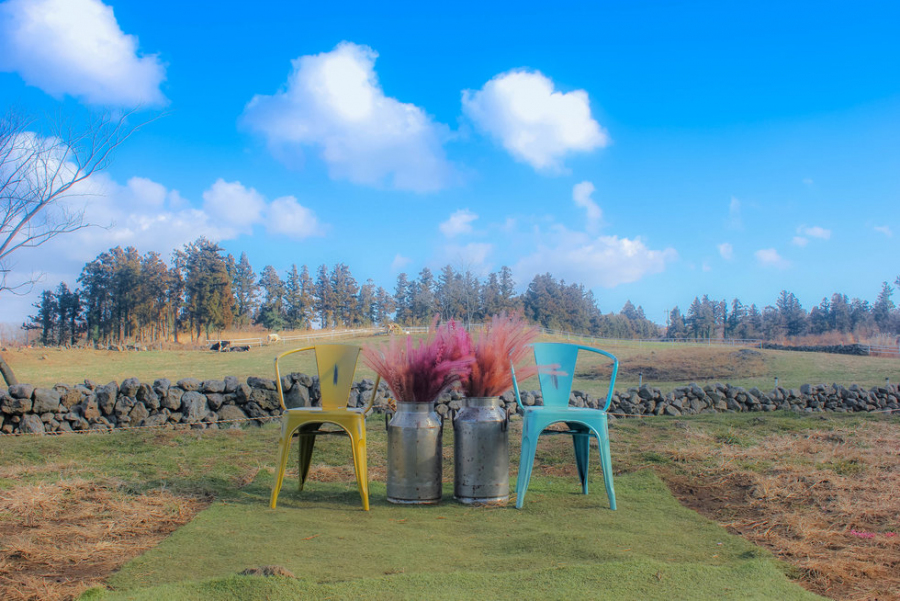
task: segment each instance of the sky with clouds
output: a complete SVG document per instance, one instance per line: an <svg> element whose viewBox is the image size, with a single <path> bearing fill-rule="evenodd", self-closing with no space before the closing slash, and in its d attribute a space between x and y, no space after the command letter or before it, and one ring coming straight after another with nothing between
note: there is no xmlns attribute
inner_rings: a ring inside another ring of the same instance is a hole
<svg viewBox="0 0 900 601"><path fill-rule="evenodd" d="M767 305L786 288L808 309L836 291L874 301L882 282L900 275L900 41L895 30L900 11L895 1L862 4L745 2L454 3L452 10L416 2L319 4L270 2L148 3L89 0L8 0L0 3L0 106L39 115L134 110L133 122L155 118L120 147L110 167L79 187L67 201L98 225L17 254L11 277L43 272L43 282L30 297L0 296L0 322L22 323L41 289L74 282L84 263L116 245L168 253L203 234L237 256L244 251L258 272L269 263L283 274L292 266L346 263L360 283L368 278L392 291L397 275L450 264L483 275L509 265L521 290L540 272L591 287L603 312L618 311L629 299L659 323L675 304L685 310L697 294Z"/></svg>

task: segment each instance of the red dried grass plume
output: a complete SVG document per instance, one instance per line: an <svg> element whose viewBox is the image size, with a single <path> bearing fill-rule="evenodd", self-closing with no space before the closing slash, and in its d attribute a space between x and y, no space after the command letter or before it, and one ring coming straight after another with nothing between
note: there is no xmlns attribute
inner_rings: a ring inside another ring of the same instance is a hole
<svg viewBox="0 0 900 601"><path fill-rule="evenodd" d="M538 367L520 365L529 354L528 345L538 337L538 330L534 327L529 327L521 315L510 315L502 314L493 316L487 329L480 337L474 348L474 360L468 375L461 378L461 385L467 397L491 397L500 395L512 386L511 362L515 366L518 378L524 380L538 373Z"/></svg>
<svg viewBox="0 0 900 601"><path fill-rule="evenodd" d="M472 356L458 347L461 342L459 332L466 332L456 328L453 322L437 327L439 317L435 317L427 337L414 346L411 336L402 337L392 336L386 348L382 349L366 345L362 351L364 363L376 372L388 385L399 402L432 402L442 392L455 383L466 373L473 360Z"/></svg>

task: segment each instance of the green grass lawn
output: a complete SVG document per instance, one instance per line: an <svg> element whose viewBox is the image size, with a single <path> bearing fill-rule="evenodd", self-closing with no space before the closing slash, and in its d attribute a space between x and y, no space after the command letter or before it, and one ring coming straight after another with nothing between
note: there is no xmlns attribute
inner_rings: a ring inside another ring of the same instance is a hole
<svg viewBox="0 0 900 601"><path fill-rule="evenodd" d="M446 500L439 506L421 507L393 506L384 501L384 485L373 483L371 512L361 512L356 491L345 483L314 483L302 494L286 489L276 511L265 508L272 479L267 473L227 499L220 500L151 551L129 563L108 582L116 591L89 592L86 599L294 599L298 598L441 599L491 598L496 599L809 599L818 598L790 582L770 555L680 505L652 472L641 471L616 478L619 511L609 511L602 489L584 497L573 480L558 478L535 479L524 510L472 508ZM241 569L279 564L297 575L297 579L235 576ZM452 497L452 484L446 484L445 499Z"/></svg>

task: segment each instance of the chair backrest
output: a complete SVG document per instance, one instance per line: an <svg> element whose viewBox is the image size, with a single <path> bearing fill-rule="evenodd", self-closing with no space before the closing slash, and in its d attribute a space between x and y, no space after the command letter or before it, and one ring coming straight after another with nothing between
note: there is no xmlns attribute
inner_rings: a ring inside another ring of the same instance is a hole
<svg viewBox="0 0 900 601"><path fill-rule="evenodd" d="M351 345L339 344L320 344L314 346L315 350L321 395L321 405L324 410L332 410L342 408L346 408L361 347Z"/></svg>
<svg viewBox="0 0 900 601"><path fill-rule="evenodd" d="M533 347L536 364L540 366L556 366L551 370L542 370L539 374L539 379L543 400L543 405L550 407L568 407L574 377L577 358L579 350L598 353L613 359L613 368L606 400L603 410L607 410L610 404L618 368L618 361L615 356L605 351L581 345L565 343L533 343Z"/></svg>
<svg viewBox="0 0 900 601"><path fill-rule="evenodd" d="M346 408L348 401L359 354L361 349L357 346L344 344L318 344L313 346L292 350L281 354L275 358L276 384L283 410L287 409L284 402L284 391L282 390L279 361L285 357L292 354L310 350L315 352L320 391L320 402L323 410L332 410Z"/></svg>

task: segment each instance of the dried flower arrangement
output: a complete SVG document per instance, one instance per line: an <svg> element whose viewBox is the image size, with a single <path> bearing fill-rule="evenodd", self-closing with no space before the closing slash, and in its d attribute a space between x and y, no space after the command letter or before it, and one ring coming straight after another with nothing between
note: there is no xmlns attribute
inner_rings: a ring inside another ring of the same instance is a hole
<svg viewBox="0 0 900 601"><path fill-rule="evenodd" d="M439 326L436 316L427 336L414 347L411 336L402 337L392 336L384 350L366 345L362 351L364 363L378 374L388 384L398 402L423 403L434 401L439 394L460 380L468 371L473 359L470 353L461 353L458 347L460 330L450 323Z"/></svg>
<svg viewBox="0 0 900 601"><path fill-rule="evenodd" d="M521 315L512 315L500 314L492 317L486 330L474 345L468 332L451 322L438 334L447 338L447 346L453 350L455 357L471 356L473 360L467 373L460 374L460 386L468 398L498 396L512 387L511 363L515 366L519 379L524 380L538 373L538 366L522 366L522 362L529 354L528 345L538 337L538 330L534 327L529 327Z"/></svg>

